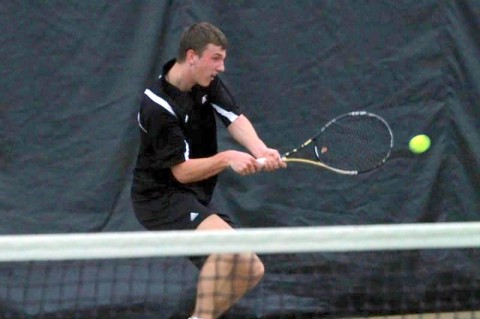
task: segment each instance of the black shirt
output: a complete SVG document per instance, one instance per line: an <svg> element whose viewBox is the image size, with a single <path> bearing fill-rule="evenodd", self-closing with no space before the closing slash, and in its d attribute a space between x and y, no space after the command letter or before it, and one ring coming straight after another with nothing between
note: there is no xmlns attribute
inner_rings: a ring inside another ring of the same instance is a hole
<svg viewBox="0 0 480 319"><path fill-rule="evenodd" d="M165 80L165 76L176 61L172 60L164 66L162 74L151 88L146 89L137 118L141 134L141 143L134 172L134 178L132 188L132 200L140 201L156 200L167 196L173 192L193 192L201 202L208 203L211 199L217 180L217 175L195 183L183 184L177 181L169 168L191 158L200 158L213 156L218 152L215 113L227 127L240 115L240 109L220 79L216 77L208 87L194 86L190 92L183 92Z"/></svg>

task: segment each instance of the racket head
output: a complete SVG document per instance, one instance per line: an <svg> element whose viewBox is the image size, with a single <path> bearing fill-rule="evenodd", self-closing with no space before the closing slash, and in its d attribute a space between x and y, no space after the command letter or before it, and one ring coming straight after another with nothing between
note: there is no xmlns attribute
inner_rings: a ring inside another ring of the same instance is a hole
<svg viewBox="0 0 480 319"><path fill-rule="evenodd" d="M333 119L323 126L319 132L315 136L311 138L316 158L322 165L339 173L344 174L354 175L368 172L381 166L386 162L390 155L394 144L393 135L392 131L387 121L378 115L364 111L356 111L343 114Z"/></svg>

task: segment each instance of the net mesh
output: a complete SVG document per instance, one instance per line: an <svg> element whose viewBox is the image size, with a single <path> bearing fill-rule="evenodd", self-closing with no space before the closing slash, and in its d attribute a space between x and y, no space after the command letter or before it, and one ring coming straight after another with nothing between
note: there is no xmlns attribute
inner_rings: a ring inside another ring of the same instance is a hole
<svg viewBox="0 0 480 319"><path fill-rule="evenodd" d="M15 236L0 236L0 318L189 318L196 304L214 296L230 301L236 300L239 286L251 284L257 280L253 265L257 261L250 252L255 251L263 262L265 273L261 281L229 309L221 318L357 318L394 316L424 318L479 318L480 298L480 223L449 223L445 224L384 225L256 229L227 232L166 232ZM209 255L213 271L204 276L184 257ZM198 313L204 318L220 314L205 301ZM197 295L197 281L209 287ZM218 286L219 278L231 284ZM250 271L240 273L242 266Z"/></svg>

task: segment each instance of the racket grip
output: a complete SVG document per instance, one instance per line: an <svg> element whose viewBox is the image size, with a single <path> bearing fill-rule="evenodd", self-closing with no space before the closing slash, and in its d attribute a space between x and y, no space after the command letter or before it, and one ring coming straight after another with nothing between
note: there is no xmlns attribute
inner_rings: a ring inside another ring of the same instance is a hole
<svg viewBox="0 0 480 319"><path fill-rule="evenodd" d="M264 157L260 158L258 158L256 159L257 163L258 163L262 166L265 165L267 159ZM281 157L282 161L286 161L286 157L284 156Z"/></svg>
<svg viewBox="0 0 480 319"><path fill-rule="evenodd" d="M266 161L266 158L264 157L260 158L258 158L256 159L257 163L258 163L262 166L265 165Z"/></svg>

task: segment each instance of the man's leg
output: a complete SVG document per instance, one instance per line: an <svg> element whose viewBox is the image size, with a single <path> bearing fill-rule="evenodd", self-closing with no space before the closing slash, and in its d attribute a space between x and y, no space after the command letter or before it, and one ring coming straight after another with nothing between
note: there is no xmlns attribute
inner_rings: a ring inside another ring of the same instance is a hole
<svg viewBox="0 0 480 319"><path fill-rule="evenodd" d="M264 274L264 266L260 259L253 253L244 253L240 254L213 254L208 257L200 272L197 288L197 294L195 308L192 318L211 319L217 318L227 310L249 290L253 287L260 281ZM232 229L230 225L217 215L211 215L204 220L197 228L199 230L221 230Z"/></svg>

